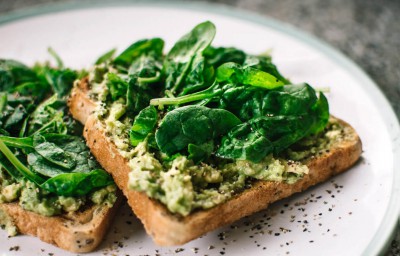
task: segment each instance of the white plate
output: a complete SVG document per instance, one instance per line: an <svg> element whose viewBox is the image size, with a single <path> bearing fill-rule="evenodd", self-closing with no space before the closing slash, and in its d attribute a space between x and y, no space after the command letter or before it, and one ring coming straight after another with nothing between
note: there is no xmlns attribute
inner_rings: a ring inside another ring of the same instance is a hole
<svg viewBox="0 0 400 256"><path fill-rule="evenodd" d="M273 205L269 209L211 233L184 246L165 248L157 247L145 233L142 226L126 207L121 210L120 215L113 224L105 241L97 252L88 255L224 255L322 255L377 255L387 244L397 221L400 205L400 180L398 164L400 139L399 124L387 101L374 83L351 61L325 44L284 24L250 14L214 5L171 3L134 4L124 3L109 5L90 5L86 3L77 7L73 5L52 6L0 18L0 58L13 58L32 65L35 61L48 60L47 47L51 46L59 53L67 66L78 68L88 68L99 55L114 47L122 50L135 40L157 36L165 39L167 48L196 24L205 20L212 20L217 25L217 34L214 45L238 47L252 53L260 53L272 48L274 59L281 71L295 82L306 81L316 87L331 87L329 97L331 113L351 123L360 134L364 147L362 160L348 172L291 198ZM8 239L4 231L0 231L0 252L9 255L68 255L66 252L26 235Z"/></svg>

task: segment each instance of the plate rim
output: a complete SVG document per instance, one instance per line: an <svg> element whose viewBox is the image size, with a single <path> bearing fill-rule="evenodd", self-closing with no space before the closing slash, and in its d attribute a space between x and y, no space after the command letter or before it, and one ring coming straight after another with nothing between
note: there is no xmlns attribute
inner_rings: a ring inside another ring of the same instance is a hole
<svg viewBox="0 0 400 256"><path fill-rule="evenodd" d="M375 105L377 106L391 139L393 156L393 168L394 178L392 182L392 189L388 206L378 229L361 255L378 255L385 252L388 248L396 229L400 223L400 164L395 161L400 158L400 123L392 107L380 88L366 72L352 60L343 54L340 50L335 48L323 40L311 34L292 25L258 13L219 3L205 2L190 2L175 0L164 1L160 0L117 0L112 2L105 0L100 0L96 1L92 0L73 1L58 3L60 2L47 3L21 9L3 14L0 18L0 27L13 22L43 15L76 10L126 6L158 7L174 9L192 10L206 12L234 18L239 20L248 21L280 32L304 43L321 53L326 57L348 70L359 81L363 82L365 90L369 96L373 96Z"/></svg>

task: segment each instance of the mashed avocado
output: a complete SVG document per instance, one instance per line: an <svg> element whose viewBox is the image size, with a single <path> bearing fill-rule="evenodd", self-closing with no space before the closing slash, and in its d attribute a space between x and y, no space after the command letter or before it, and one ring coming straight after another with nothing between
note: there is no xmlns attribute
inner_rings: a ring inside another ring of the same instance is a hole
<svg viewBox="0 0 400 256"><path fill-rule="evenodd" d="M171 161L163 161L158 159L155 154L149 152L147 142L142 142L135 149L133 153L134 157L130 160L129 165L132 170L129 175L129 187L135 190L145 192L148 196L159 200L166 205L171 212L178 213L185 216L194 210L199 208L204 209L210 208L224 202L230 198L235 194L241 191L251 182L252 178L262 180L294 183L304 175L308 173L308 168L300 163L276 158L269 156L258 163L243 160L226 163L216 163L210 164L202 163L198 165L195 164L185 156L179 156Z"/></svg>
<svg viewBox="0 0 400 256"><path fill-rule="evenodd" d="M116 200L116 189L115 184L95 191L86 196L78 197L72 197L58 196L51 194L45 190L41 189L32 182L24 179L17 181L9 176L1 167L0 169L0 203L18 202L23 209L37 213L46 216L51 216L58 215L65 212L68 213L78 211L88 204L103 204L112 206ZM15 235L15 233L11 227L12 226L4 213L0 213L0 223L2 223L10 230L9 235Z"/></svg>

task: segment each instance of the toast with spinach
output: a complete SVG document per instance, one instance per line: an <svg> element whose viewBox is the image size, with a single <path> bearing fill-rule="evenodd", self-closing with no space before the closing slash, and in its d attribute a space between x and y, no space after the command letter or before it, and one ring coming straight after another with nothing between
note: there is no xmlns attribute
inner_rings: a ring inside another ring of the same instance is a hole
<svg viewBox="0 0 400 256"><path fill-rule="evenodd" d="M215 26L209 21L198 25L176 42L167 54L163 52L164 41L159 38L145 39L134 43L116 57L110 52L101 57L88 76L76 82L68 103L73 117L85 125L84 136L91 151L105 169L111 174L149 235L160 245L179 245L199 237L208 232L265 208L270 204L322 182L348 169L358 161L362 151L361 141L355 130L347 123L330 115L328 102L323 92L315 89L306 83L293 84L279 72L269 55L252 55L231 47L215 47L211 45L215 32Z"/></svg>
<svg viewBox="0 0 400 256"><path fill-rule="evenodd" d="M47 64L39 64L29 67L17 61L1 59L0 65L0 223L11 237L19 233L33 235L44 241L73 252L88 252L94 250L102 240L120 201L117 189L110 175L104 171L91 154L82 137L82 125L68 115L67 98L74 82L79 76L78 72L63 67L58 57L59 65L56 69Z"/></svg>

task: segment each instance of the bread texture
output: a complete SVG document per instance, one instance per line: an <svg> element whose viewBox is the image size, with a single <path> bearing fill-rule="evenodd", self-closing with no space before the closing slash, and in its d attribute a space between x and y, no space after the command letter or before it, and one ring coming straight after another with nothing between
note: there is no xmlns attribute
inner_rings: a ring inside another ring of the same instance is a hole
<svg viewBox="0 0 400 256"><path fill-rule="evenodd" d="M93 205L81 211L50 217L44 216L30 211L24 210L17 202L9 203L4 203L0 204L0 211L7 221L11 224L16 227L19 233L35 236L45 242L49 243L66 250L77 253L83 253L93 251L101 242L117 210L120 203L121 199L117 199L112 207L104 205ZM7 223L0 223L4 225Z"/></svg>
<svg viewBox="0 0 400 256"><path fill-rule="evenodd" d="M103 124L93 115L83 116L87 113L91 113L95 109L87 110L81 106L96 106L93 102L88 104L89 99L86 93L88 88L87 80L84 80L74 88L70 101L72 115L85 124L84 133L88 145L92 152L104 169L111 173L116 183L127 198L130 206L143 224L147 232L157 244L165 246L180 245L197 238L206 233L219 227L229 224L246 216L266 208L271 203L307 189L315 184L323 182L336 175L348 169L358 161L362 151L362 145L359 137L354 129L344 121L338 120L344 128L346 135L344 139L339 141L323 153L309 159L305 162L310 172L294 184L288 184L283 182L261 181L254 182L251 187L238 194L224 203L207 210L197 210L185 217L170 213L165 206L141 192L133 191L128 188L128 174L131 170L128 166L128 160L120 155L117 148L111 140L107 138Z"/></svg>

